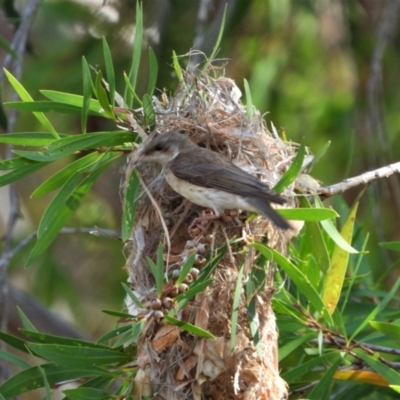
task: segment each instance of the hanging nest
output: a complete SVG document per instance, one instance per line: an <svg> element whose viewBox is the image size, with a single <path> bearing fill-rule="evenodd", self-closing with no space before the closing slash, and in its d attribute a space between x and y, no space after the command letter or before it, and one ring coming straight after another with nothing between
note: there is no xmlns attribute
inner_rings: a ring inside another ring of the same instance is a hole
<svg viewBox="0 0 400 400"><path fill-rule="evenodd" d="M255 249L246 245L250 242L267 242L269 246L285 255L288 241L295 233L294 229L284 232L278 229L267 219L259 215L248 221L249 213L236 210L227 210L220 220L213 223L205 234L196 231L188 232L188 228L193 219L209 211L191 203L173 191L166 182L159 165L144 165L139 172L147 191L142 190L137 202L135 225L130 239L127 266L132 290L146 308L140 308L129 298L126 302L129 312L142 320L144 327L137 341L138 355L136 362L138 370L135 380L136 397L149 396L158 399L281 399L287 398L287 385L279 376L277 340L278 336L271 301L274 292L273 265L262 266L265 271L265 285L250 298L245 293L245 284L254 268L260 268ZM158 133L174 131L187 135L198 145L223 154L249 173L253 174L272 187L288 169L298 146L289 144L267 130L264 120L256 108L246 109L240 102L241 92L232 80L224 77L212 78L205 74L200 78L187 73L178 92L169 99L164 92L160 100L153 98ZM209 266L218 255L220 259L210 277L214 282L188 302L174 317L211 333L216 339L201 337L165 320L165 315L177 306L176 296L186 291L196 283L205 265ZM145 257L155 260L159 243L163 243L164 274L165 278L161 296L157 296L155 281ZM254 308L258 314L252 318L258 323L258 349L254 343L249 318L248 302L254 300ZM189 256L194 253L194 265L182 284L176 286L176 280ZM232 352L232 316L235 292L237 305L237 321ZM287 188L283 194L287 199L287 207L296 207L292 188ZM237 288L239 270L241 270L241 287Z"/></svg>

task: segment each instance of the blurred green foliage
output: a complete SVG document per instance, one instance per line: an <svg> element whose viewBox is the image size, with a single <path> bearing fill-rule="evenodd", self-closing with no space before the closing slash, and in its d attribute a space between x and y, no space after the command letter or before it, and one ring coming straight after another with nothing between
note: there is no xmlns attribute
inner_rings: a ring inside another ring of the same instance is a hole
<svg viewBox="0 0 400 400"><path fill-rule="evenodd" d="M400 93L398 89L399 31L388 43L382 62L381 108L384 128L384 147L377 131L370 133L368 87L381 10L374 11L363 2L294 0L244 0L233 3L228 10L225 34L218 55L228 77L234 79L244 92L243 78L249 82L253 105L266 114L267 123L273 122L291 141L299 142L304 138L306 145L315 153L330 140L332 144L323 161L316 166L313 175L327 184L397 161L392 155L398 153L400 117L398 110ZM124 88L123 71L129 72L132 44L132 31L135 15L133 2L121 1L107 14L108 5L92 9L83 3L68 1L48 1L42 3L30 34L30 52L26 54L22 84L36 100L44 100L38 89L47 89L82 94L82 78L81 57L85 56L90 66L98 66L104 73L102 35L107 38L114 62L117 90ZM104 238L63 235L56 240L50 249L27 271L20 270L32 248L26 248L13 259L10 274L12 279L54 309L66 309L75 324L94 337L113 325L113 319L99 321L98 308L120 308L124 294L119 285L126 275L122 269L124 262L120 244ZM359 250L365 245L371 256L351 255L343 293L351 289L351 296L339 305L344 313L347 333L351 334L386 295L392 281L398 278L396 253L378 247L377 242L399 240L397 224L400 212L396 195L397 177L391 177L389 183L376 183L377 190L369 189L361 202L352 245ZM147 88L149 67L147 63L148 45L152 47L157 57L159 72L156 87L172 92L178 83L172 65L172 49L179 55L187 53L196 37L198 3L171 0L144 3L145 42L136 90L141 99ZM120 175L116 167L103 175L73 217L72 225L114 229L119 226L121 211L119 193ZM49 167L18 183L24 217L28 222L19 232L20 237L35 229L52 196L30 200L29 196L36 187L55 172L54 167ZM395 398L392 391L373 386L345 382L334 398ZM282 313L278 320L282 346L297 338L299 333L307 334L311 331L289 314ZM81 133L81 119L79 115L49 113L49 118L58 132ZM307 346L301 343L281 361L283 376L311 359ZM215 8L209 12L200 48L209 55L216 38L215 25L222 5L215 3ZM344 196L330 200L344 221L359 190L352 190ZM41 131L41 126L30 113L22 112L15 130L20 132ZM89 115L87 127L88 133L115 129L114 122ZM391 304L380 317L398 318L396 309L399 299L393 295ZM276 296L276 304L286 296L295 296L300 302L303 296L290 287ZM300 258L304 238L300 237L291 250L293 259ZM310 278L318 287L322 280L317 270L309 268ZM374 341L381 345L396 346L385 336L374 336ZM321 379L320 375L310 372L303 382ZM10 97L10 89L7 85L3 90L3 100ZM373 331L363 330L362 341ZM360 298L364 301L362 314L359 305ZM7 38L13 34L9 31L1 34ZM5 227L3 223L0 227L3 234ZM378 218L374 211L379 207Z"/></svg>

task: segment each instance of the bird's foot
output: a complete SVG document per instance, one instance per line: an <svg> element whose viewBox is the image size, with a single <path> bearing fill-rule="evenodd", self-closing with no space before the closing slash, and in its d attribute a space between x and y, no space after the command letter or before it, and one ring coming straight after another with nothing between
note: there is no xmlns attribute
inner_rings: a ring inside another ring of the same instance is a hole
<svg viewBox="0 0 400 400"><path fill-rule="evenodd" d="M188 229L188 230L191 235L192 236L196 237L200 235L204 235L210 225L212 221L220 218L220 216L218 215L213 214L210 210L206 210L201 217L198 217L193 220Z"/></svg>

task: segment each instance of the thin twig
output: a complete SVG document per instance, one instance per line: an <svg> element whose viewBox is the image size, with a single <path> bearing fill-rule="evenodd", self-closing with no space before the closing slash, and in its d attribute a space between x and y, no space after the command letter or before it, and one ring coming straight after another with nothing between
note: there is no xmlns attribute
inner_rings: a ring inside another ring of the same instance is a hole
<svg viewBox="0 0 400 400"><path fill-rule="evenodd" d="M400 162L398 162L393 164L370 171L354 177L348 178L339 183L326 187L322 187L317 190L317 193L326 197L329 197L338 193L342 193L351 188L360 185L364 185L378 179L386 178L396 173L399 174L400 172Z"/></svg>
<svg viewBox="0 0 400 400"><path fill-rule="evenodd" d="M400 356L400 350L398 349L377 345L367 343L355 342L350 342L351 346L353 347L357 346L361 348L369 349L373 352L377 352L395 355ZM335 339L339 344L344 345L348 344L348 343L345 339L336 337ZM309 342L316 344L320 343L318 339L313 339ZM331 344L331 341L328 339L324 339L324 343Z"/></svg>

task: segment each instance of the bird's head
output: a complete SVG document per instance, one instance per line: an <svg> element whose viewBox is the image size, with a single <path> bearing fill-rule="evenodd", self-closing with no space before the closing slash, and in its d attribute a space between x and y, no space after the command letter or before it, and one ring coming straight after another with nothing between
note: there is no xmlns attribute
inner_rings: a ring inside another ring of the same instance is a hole
<svg viewBox="0 0 400 400"><path fill-rule="evenodd" d="M133 166L137 166L143 163L155 162L160 164L165 165L176 157L182 149L192 146L196 146L188 137L176 132L166 132L168 133L158 134L148 139L140 146L133 159Z"/></svg>

